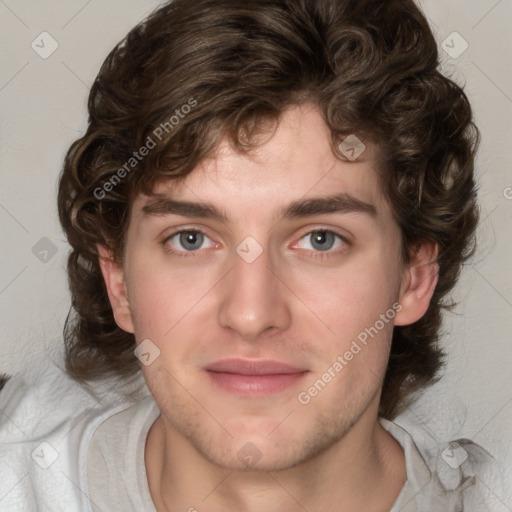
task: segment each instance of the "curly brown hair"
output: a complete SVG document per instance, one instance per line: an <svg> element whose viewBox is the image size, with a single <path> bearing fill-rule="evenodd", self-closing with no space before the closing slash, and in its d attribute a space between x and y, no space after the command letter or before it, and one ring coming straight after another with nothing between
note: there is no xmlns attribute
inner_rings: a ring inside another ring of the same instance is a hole
<svg viewBox="0 0 512 512"><path fill-rule="evenodd" d="M382 185L402 233L405 261L415 245L424 241L438 243L439 280L426 315L412 325L394 327L391 353L381 397L380 415L391 420L414 391L436 382L445 354L437 347L443 309L454 306L446 298L459 276L462 265L474 252L474 236L478 215L473 169L478 136L467 97L458 85L440 73L437 47L426 18L411 0L181 0L175 0L160 7L138 25L109 53L92 87L88 101L89 121L87 132L69 148L59 183L58 204L60 221L72 249L67 263L72 305L65 324L66 369L70 376L82 382L109 376L129 377L141 370L134 353L135 337L116 326L99 263L97 244L106 244L121 263L132 200L140 193L150 193L159 179L184 179L204 158L213 155L220 141L227 137L239 151L246 152L256 145L257 136L290 107L307 101L317 106L331 132L333 151L341 138L353 133L375 141L380 152ZM155 127L163 126L157 145L144 158L132 163L133 171L125 166L136 150L155 137ZM174 124L168 121L186 104L194 106Z"/></svg>

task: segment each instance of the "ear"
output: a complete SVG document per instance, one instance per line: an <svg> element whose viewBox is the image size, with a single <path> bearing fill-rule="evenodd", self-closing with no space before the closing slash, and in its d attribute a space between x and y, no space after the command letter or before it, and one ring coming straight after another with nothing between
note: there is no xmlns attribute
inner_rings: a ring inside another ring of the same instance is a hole
<svg viewBox="0 0 512 512"><path fill-rule="evenodd" d="M413 323L420 319L426 312L428 308L438 280L438 275L439 267L436 261L438 253L438 245L433 243L422 243L414 248L411 255L410 262L405 270L400 290L399 302L402 308L396 315L394 325L408 325Z"/></svg>
<svg viewBox="0 0 512 512"><path fill-rule="evenodd" d="M115 320L118 326L125 331L132 333L134 332L133 323L126 290L122 266L117 263L113 257L112 252L107 248L101 244L97 244L100 266L107 290L108 295Z"/></svg>

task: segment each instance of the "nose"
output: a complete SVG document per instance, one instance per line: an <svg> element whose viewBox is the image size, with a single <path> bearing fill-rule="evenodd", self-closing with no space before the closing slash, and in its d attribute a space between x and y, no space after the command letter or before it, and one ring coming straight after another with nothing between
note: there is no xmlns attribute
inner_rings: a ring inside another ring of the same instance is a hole
<svg viewBox="0 0 512 512"><path fill-rule="evenodd" d="M291 319L290 306L288 302L289 294L287 287L279 278L278 271L272 263L268 251L264 250L254 261L246 260L236 252L233 256L233 266L223 282L218 317L219 324L225 328L229 328L237 332L239 336L247 341L256 341L261 334L273 331L284 330L289 327Z"/></svg>

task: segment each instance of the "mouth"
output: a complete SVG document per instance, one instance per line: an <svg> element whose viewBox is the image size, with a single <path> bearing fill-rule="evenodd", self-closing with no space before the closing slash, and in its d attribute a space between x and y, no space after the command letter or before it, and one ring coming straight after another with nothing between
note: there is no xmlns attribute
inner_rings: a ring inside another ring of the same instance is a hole
<svg viewBox="0 0 512 512"><path fill-rule="evenodd" d="M297 383L310 371L277 361L265 360L223 359L209 365L205 369L212 382L217 386L230 393L248 396L265 396L281 392Z"/></svg>

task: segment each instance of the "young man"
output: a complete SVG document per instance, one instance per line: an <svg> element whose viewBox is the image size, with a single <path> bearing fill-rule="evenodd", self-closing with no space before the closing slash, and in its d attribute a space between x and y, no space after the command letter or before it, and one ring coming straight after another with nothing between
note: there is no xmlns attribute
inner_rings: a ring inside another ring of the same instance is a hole
<svg viewBox="0 0 512 512"><path fill-rule="evenodd" d="M436 44L425 19L412 1L290 0L176 0L161 7L135 29L109 54L90 92L88 132L69 148L59 186L59 215L71 247L68 268L73 307L65 328L65 373L51 365L35 378L11 377L1 395L1 474L8 489L0 499L0 510L131 511L341 511L481 511L486 504L475 472L484 462L478 446L461 442L451 447L452 465L440 456L445 446L417 446L410 434L391 421L408 403L411 393L434 382L443 360L437 344L443 300L456 283L461 264L470 256L477 217L473 173L476 133L467 99L459 87L439 73Z"/></svg>

